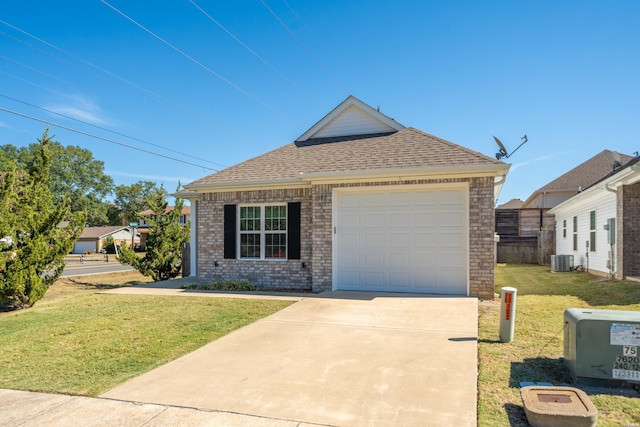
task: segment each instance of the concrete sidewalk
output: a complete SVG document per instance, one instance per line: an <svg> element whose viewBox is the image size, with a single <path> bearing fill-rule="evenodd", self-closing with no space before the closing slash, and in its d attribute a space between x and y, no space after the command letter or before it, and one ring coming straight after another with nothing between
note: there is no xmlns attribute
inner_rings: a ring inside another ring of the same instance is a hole
<svg viewBox="0 0 640 427"><path fill-rule="evenodd" d="M223 337L188 355L132 380L106 393L102 397L127 401L196 408L314 424L340 426L424 426L476 425L477 379L477 299L436 297L422 295L333 292L302 300L271 316Z"/></svg>
<svg viewBox="0 0 640 427"><path fill-rule="evenodd" d="M279 420L225 412L210 411L164 405L146 404L85 397L28 392L0 389L0 425L15 427L21 426L60 427L76 426L81 427L118 427L215 426L297 427L307 427L318 426L313 424L303 424L293 421Z"/></svg>

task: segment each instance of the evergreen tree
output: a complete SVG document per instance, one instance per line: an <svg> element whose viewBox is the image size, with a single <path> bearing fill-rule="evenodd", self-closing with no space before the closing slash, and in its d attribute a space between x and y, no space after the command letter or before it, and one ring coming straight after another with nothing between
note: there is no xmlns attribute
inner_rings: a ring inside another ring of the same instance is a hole
<svg viewBox="0 0 640 427"><path fill-rule="evenodd" d="M147 202L153 212L152 217L145 219L149 225L145 256L141 258L130 248L125 244L119 245L119 262L130 265L144 275L152 277L156 281L166 280L176 277L180 272L182 261L182 244L189 240L190 232L190 224L183 226L178 224L184 203L183 199L176 199L175 205L172 210L167 209L168 205L163 196L163 192L159 191L146 198Z"/></svg>
<svg viewBox="0 0 640 427"><path fill-rule="evenodd" d="M49 149L51 140L46 129L36 148L34 160L26 172L19 172L14 169L3 175L0 196L0 239L4 241L0 246L0 301L22 308L30 307L43 296L48 288L59 276L64 268L64 259L83 230L87 214L83 212L72 214L68 198L55 201L48 186L50 182L50 156Z"/></svg>

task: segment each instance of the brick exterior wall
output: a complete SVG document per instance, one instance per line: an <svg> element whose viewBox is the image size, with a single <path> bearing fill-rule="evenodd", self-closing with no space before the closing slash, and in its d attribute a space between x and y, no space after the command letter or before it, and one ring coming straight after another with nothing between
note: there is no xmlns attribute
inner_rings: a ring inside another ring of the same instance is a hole
<svg viewBox="0 0 640 427"><path fill-rule="evenodd" d="M495 251L494 236L494 186L492 177L464 179L445 179L315 185L311 189L267 190L243 192L211 193L200 195L198 228L199 242L198 276L215 280L238 279L247 279L265 288L311 289L315 292L332 290L332 203L333 189L351 187L454 183L467 182L469 187L469 292L471 296L487 299L494 299L494 255ZM223 259L223 205L229 204L302 201L301 243L302 247L301 260L291 261L248 261ZM302 261L308 266L301 269Z"/></svg>
<svg viewBox="0 0 640 427"><path fill-rule="evenodd" d="M640 277L640 252L638 249L638 242L640 242L640 183L618 187L617 193L617 219L616 224L617 232L616 249L617 253L616 268L616 278L623 279L630 276L635 277Z"/></svg>
<svg viewBox="0 0 640 427"><path fill-rule="evenodd" d="M284 289L311 290L311 232L312 228L311 211L311 189L285 189L283 190L265 190L242 192L226 192L201 194L198 204L198 276L212 281L237 280L249 280L256 285L265 289ZM285 260L259 261L224 259L224 245L223 210L225 204L248 204L270 202L278 203L301 202L301 260Z"/></svg>

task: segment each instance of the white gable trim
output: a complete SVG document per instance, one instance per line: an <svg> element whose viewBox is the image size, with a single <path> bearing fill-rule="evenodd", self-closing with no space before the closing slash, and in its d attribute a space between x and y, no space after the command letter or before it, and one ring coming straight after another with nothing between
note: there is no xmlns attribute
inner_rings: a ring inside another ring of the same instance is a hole
<svg viewBox="0 0 640 427"><path fill-rule="evenodd" d="M331 125L335 125L335 120L353 106L358 109L373 120L379 123L375 130L368 132L359 132L358 134L380 133L380 129L388 129L389 132L395 131L399 131L405 128L404 126L354 97L350 95L349 97L302 135L295 141L305 141L315 137L338 136L347 136L343 134L334 134L328 135L322 132Z"/></svg>

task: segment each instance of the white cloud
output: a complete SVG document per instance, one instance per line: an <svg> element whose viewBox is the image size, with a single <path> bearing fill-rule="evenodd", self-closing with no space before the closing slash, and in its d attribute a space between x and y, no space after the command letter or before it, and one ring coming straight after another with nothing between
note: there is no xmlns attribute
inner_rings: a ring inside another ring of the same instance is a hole
<svg viewBox="0 0 640 427"><path fill-rule="evenodd" d="M72 103L64 104L50 105L45 108L59 114L70 117L74 119L97 125L104 125L109 124L109 121L102 111L99 105L95 102L79 95L73 95L68 97Z"/></svg>
<svg viewBox="0 0 640 427"><path fill-rule="evenodd" d="M547 160L563 155L564 155L571 152L569 151L563 151L565 152L560 152L546 155L542 156L526 161L518 163L512 165L510 169L510 173L523 166L525 166L531 163Z"/></svg>

